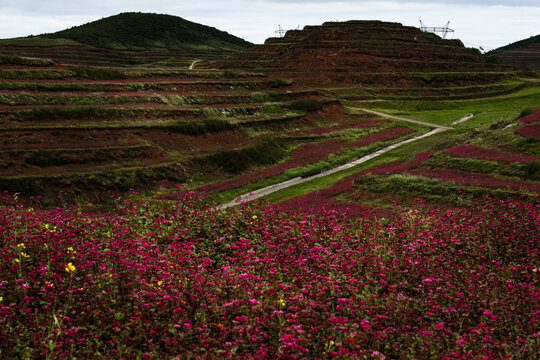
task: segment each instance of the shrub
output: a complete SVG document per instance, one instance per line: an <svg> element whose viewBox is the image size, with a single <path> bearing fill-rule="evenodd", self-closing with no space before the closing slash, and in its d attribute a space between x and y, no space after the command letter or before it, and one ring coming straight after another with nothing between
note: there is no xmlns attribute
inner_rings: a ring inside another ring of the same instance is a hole
<svg viewBox="0 0 540 360"><path fill-rule="evenodd" d="M305 112L318 110L322 108L328 101L324 99L316 98L304 98L306 99L302 99L296 100L288 104L288 108L294 110L305 111Z"/></svg>
<svg viewBox="0 0 540 360"><path fill-rule="evenodd" d="M229 122L225 120L215 119L210 119L206 119L187 121L179 121L175 123L171 126L174 130L187 135L200 135L211 132L218 132L233 129L237 127L236 125Z"/></svg>
<svg viewBox="0 0 540 360"><path fill-rule="evenodd" d="M50 66L55 65L53 61L49 59L37 58L23 57L15 55L0 54L0 64L13 64L17 65L36 66Z"/></svg>
<svg viewBox="0 0 540 360"><path fill-rule="evenodd" d="M223 70L222 76L225 78L233 79L236 78L241 78L243 75L233 71L229 70L225 70L224 72Z"/></svg>
<svg viewBox="0 0 540 360"><path fill-rule="evenodd" d="M26 163L42 167L60 166L69 163L69 158L63 155L47 151L36 151L26 157L25 160Z"/></svg>
<svg viewBox="0 0 540 360"><path fill-rule="evenodd" d="M278 161L286 155L286 146L283 140L272 138L265 138L254 145L245 148L232 150L221 150L209 156L209 160L216 165L231 173L238 173L243 171L254 165L269 165Z"/></svg>
<svg viewBox="0 0 540 360"><path fill-rule="evenodd" d="M536 160L525 163L522 169L524 173L524 177L537 180L540 179L540 161Z"/></svg>
<svg viewBox="0 0 540 360"><path fill-rule="evenodd" d="M107 68L89 67L70 67L70 70L74 72L75 76L87 78L93 80L117 80L126 79L127 77L125 72L123 72Z"/></svg>

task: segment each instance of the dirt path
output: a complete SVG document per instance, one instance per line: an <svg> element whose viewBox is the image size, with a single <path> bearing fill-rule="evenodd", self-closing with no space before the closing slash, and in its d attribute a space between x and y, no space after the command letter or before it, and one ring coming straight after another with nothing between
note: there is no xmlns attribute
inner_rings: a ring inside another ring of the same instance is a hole
<svg viewBox="0 0 540 360"><path fill-rule="evenodd" d="M374 111L357 108L352 108L375 114L381 116L433 127L434 129L425 133L395 143L380 149L374 152L344 164L324 171L318 174L306 178L299 177L280 183L256 190L248 194L245 194L230 202L220 205L219 208L224 209L265 196L288 187L303 183L318 178L330 175L340 171L348 169L377 157L403 145L426 137L452 129L451 127L398 117ZM469 119L474 115L470 114L455 121L451 124L456 124Z"/></svg>
<svg viewBox="0 0 540 360"><path fill-rule="evenodd" d="M451 123L450 125L456 125L463 122L468 120L474 116L474 114L470 114L468 115L463 117Z"/></svg>
<svg viewBox="0 0 540 360"><path fill-rule="evenodd" d="M202 60L198 59L196 60L194 60L189 67L190 71L192 69L194 69L196 63Z"/></svg>

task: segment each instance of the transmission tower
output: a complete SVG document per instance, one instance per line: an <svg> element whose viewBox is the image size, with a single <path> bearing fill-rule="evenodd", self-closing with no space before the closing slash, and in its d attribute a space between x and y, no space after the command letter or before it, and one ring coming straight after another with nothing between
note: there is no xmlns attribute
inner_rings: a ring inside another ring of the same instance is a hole
<svg viewBox="0 0 540 360"><path fill-rule="evenodd" d="M278 31L277 29L274 33L278 36L275 37L283 37L286 32L286 30L282 29L281 25L278 25Z"/></svg>
<svg viewBox="0 0 540 360"><path fill-rule="evenodd" d="M425 26L421 19L420 22L420 29L424 32L442 33L442 38L445 39L448 33L452 33L456 32L454 30L449 28L450 21L448 21L444 27L429 27Z"/></svg>

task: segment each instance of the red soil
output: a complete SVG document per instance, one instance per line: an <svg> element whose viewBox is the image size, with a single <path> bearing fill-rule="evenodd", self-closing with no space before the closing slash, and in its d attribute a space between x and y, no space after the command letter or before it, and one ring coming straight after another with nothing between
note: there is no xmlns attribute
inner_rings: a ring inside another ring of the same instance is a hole
<svg viewBox="0 0 540 360"><path fill-rule="evenodd" d="M155 147L144 147L140 148L119 148L89 149L83 152L79 151L62 150L46 153L50 156L61 156L66 159L71 159L72 161L60 166L47 166L43 167L28 163L25 159L32 153L32 151L0 152L0 163L6 164L10 164L10 166L1 170L1 176L14 176L22 174L28 175L55 174L64 174L86 172L110 170L126 167L135 166L150 166L172 161L167 153Z"/></svg>
<svg viewBox="0 0 540 360"><path fill-rule="evenodd" d="M8 105L0 104L0 110L29 110L37 108L62 108L85 107L101 108L132 109L139 109L151 111L155 109L165 109L188 110L197 110L193 106L187 105L175 105L163 104L141 101L136 103L110 104L99 104L74 106L73 104L65 104L43 105L39 104L25 105ZM251 103L249 104L226 104L224 107L224 104L199 105L196 107L205 108L248 108L259 107L264 104L258 103Z"/></svg>
<svg viewBox="0 0 540 360"><path fill-rule="evenodd" d="M216 133L209 133L194 136L178 133L166 128L150 128L143 127L139 128L79 129L74 128L29 130L23 132L16 130L8 130L0 131L0 150L19 149L63 149L97 148L107 146L117 146L125 144L151 143L168 151L191 151L195 149L212 151L223 145L236 144L247 139L246 135L240 130L229 130Z"/></svg>
<svg viewBox="0 0 540 360"><path fill-rule="evenodd" d="M44 143L36 144L21 144L23 143L6 144L0 145L0 150L28 150L49 149L47 150L56 149L89 149L110 147L133 146L141 144L141 140L121 141L116 141L112 140L108 142L97 142L93 143L89 146L83 146L79 143L58 143L42 144Z"/></svg>
<svg viewBox="0 0 540 360"><path fill-rule="evenodd" d="M122 84L127 83L165 83L169 84L180 83L194 83L208 81L219 83L224 83L232 85L239 82L244 83L259 83L266 80L262 79L244 78L236 78L232 80L215 79L195 78L158 77L145 77L129 79L101 80L94 80L86 78L76 77L70 77L66 79L0 79L0 81L11 82L19 82L26 83L30 81L33 83L81 83L104 84L114 84L118 83Z"/></svg>
<svg viewBox="0 0 540 360"><path fill-rule="evenodd" d="M37 69L58 70L63 70L68 68L69 67L59 65L49 66L34 66L26 65L6 64L0 64L0 69Z"/></svg>
<svg viewBox="0 0 540 360"><path fill-rule="evenodd" d="M225 98L229 96L233 97L236 96L248 96L253 93L249 91L213 91L209 92L191 91L182 91L181 93L177 91L140 91L135 89L132 91L118 91L114 90L108 91L99 91L99 93L109 96L115 96L122 95L131 96L144 95L148 96L157 95L170 95L193 96L209 97L213 96L217 97L222 96ZM81 91L77 90L61 91L49 91L25 90L24 92L28 94L53 95L58 95L59 93L77 95L92 95L96 93L95 91ZM22 91L16 90L0 90L0 94L18 94Z"/></svg>
<svg viewBox="0 0 540 360"><path fill-rule="evenodd" d="M306 130L300 130L289 132L282 133L284 135L292 137L311 135L320 135L339 131L353 129L361 129L373 127L387 122L387 120L383 119L367 118L369 119L363 119L359 122L349 123L340 124L336 126L320 127L312 129Z"/></svg>

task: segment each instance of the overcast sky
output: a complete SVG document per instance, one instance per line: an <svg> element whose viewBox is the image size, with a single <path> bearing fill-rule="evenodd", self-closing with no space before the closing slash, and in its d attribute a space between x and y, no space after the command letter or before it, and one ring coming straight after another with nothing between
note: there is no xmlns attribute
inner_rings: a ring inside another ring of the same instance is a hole
<svg viewBox="0 0 540 360"><path fill-rule="evenodd" d="M132 0L0 0L0 38L9 38L57 31L127 11L136 11L175 15L188 20L215 27L255 43L263 43L266 38L274 36L279 24L286 30L307 25L319 25L326 21L363 20L379 20L396 22L411 26L419 26L421 19L426 26L443 27L450 20L450 28L455 30L453 37L460 39L469 47L482 47L487 51L540 33L540 0L420 0L386 1L345 0L335 1L313 0L159 0L148 1Z"/></svg>

